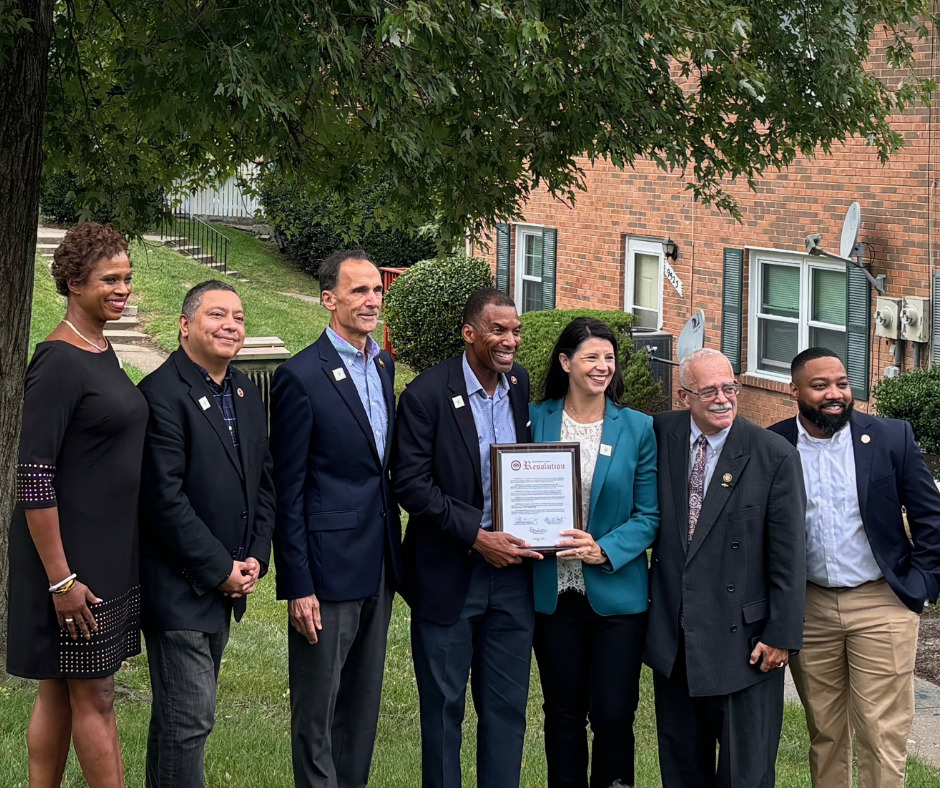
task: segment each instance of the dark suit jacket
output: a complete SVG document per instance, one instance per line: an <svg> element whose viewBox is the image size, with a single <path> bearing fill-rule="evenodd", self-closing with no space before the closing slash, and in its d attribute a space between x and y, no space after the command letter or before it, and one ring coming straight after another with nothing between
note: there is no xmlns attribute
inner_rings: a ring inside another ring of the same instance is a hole
<svg viewBox="0 0 940 788"><path fill-rule="evenodd" d="M227 620L233 603L215 588L231 575L234 553L241 551L244 558L255 556L266 573L269 558L274 515L274 494L267 440L267 417L258 389L244 374L233 368L234 403L239 440L237 453L221 413L205 380L183 350L179 349L138 385L151 407L145 442L140 498L142 603L144 628L160 630L186 629L210 633L219 631ZM243 600L236 602L238 612L245 610ZM211 405L204 409L201 399Z"/></svg>
<svg viewBox="0 0 940 788"><path fill-rule="evenodd" d="M771 647L793 650L801 648L805 605L805 498L799 454L783 440L737 416L726 440L706 494L694 538L688 543L688 486L691 424L688 410L657 415L653 421L659 449L659 493L661 523L651 565L649 627L644 661L661 674L671 676L679 644L680 608L683 615L689 689L693 697L731 694L772 676L749 664L749 654L758 640Z"/></svg>
<svg viewBox="0 0 940 788"><path fill-rule="evenodd" d="M397 435L392 464L393 483L401 505L410 515L403 546L405 576L403 595L415 614L436 623L447 625L455 621L464 605L472 562L476 559L472 547L479 532L484 506L477 432L469 400L460 355L422 373L406 388L399 399ZM510 398L518 443L531 441L528 414L529 384L528 374L521 366L514 364L510 373ZM454 398L460 396L463 405L456 408Z"/></svg>
<svg viewBox="0 0 940 788"><path fill-rule="evenodd" d="M388 463L394 431L394 361L382 350L373 360L382 383L389 424L384 456L379 457L369 421L353 380L325 331L318 340L279 367L272 380L271 439L277 502L274 550L278 598L291 600L315 594L322 601L362 600L378 592L384 564L397 584L400 573L401 518L389 486ZM346 374L338 380L333 371L340 369Z"/></svg>
<svg viewBox="0 0 940 788"><path fill-rule="evenodd" d="M940 587L940 494L915 442L911 427L907 422L873 417L854 411L850 423L856 468L856 479L859 505L864 526L874 556L885 578L900 600L914 612L922 613L925 601L936 601ZM774 425L769 429L796 445L798 435L795 416ZM911 539L905 533L901 507L906 510Z"/></svg>

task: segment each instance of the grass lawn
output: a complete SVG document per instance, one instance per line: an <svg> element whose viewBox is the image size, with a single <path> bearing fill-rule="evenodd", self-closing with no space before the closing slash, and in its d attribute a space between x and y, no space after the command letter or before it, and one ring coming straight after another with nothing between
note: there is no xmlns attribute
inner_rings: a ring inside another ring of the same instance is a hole
<svg viewBox="0 0 940 788"><path fill-rule="evenodd" d="M233 626L231 640L222 665L216 726L207 746L207 784L212 788L249 785L276 788L291 787L285 604L275 600L273 577L264 578L243 622ZM391 625L383 700L371 784L380 788L412 788L420 784L420 743L417 696L409 648L409 609L397 598ZM254 270L235 259L233 265L253 280L238 287L245 303L250 335L278 335L295 352L316 338L328 321L322 307L276 294L275 290L297 290L290 284L292 273L261 264ZM161 346L168 350L176 348L176 319L183 294L191 285L212 276L205 268L159 247L133 248L135 300ZM117 711L129 786L142 786L150 698L146 654L141 654L116 675L119 692ZM26 728L35 690L31 683L9 678L0 681L0 787L26 787ZM796 788L810 785L807 761L808 744L802 708L791 704L786 711L778 764L777 787ZM656 749L651 679L645 669L637 722L637 786L660 786ZM546 783L541 722L541 694L533 665L522 786L536 788ZM38 264L34 332L46 336L63 312L44 266ZM907 785L911 788L933 788L940 783L940 772L911 760ZM474 737L468 734L464 748L465 785L474 785ZM62 785L75 788L85 784L73 753ZM468 700L467 731L475 730L472 708ZM412 375L403 368L398 387Z"/></svg>

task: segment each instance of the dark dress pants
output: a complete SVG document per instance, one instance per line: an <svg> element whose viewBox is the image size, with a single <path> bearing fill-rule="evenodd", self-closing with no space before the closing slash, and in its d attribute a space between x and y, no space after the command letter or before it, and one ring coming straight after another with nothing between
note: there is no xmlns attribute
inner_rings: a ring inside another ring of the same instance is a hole
<svg viewBox="0 0 940 788"><path fill-rule="evenodd" d="M204 788L204 766L206 741L214 726L218 677L223 652L229 637L229 622L220 632L210 634L188 630L157 631L144 629L152 691L152 707L147 746L146 769L146 788Z"/></svg>
<svg viewBox="0 0 940 788"><path fill-rule="evenodd" d="M680 639L678 656L671 675L667 677L654 671L654 690L661 776L664 788L774 788L776 759L782 725L784 670L773 670L768 678L730 695L690 697L686 668L684 641ZM717 771L715 752L716 742L718 746Z"/></svg>
<svg viewBox="0 0 940 788"><path fill-rule="evenodd" d="M482 788L519 788L530 674L534 613L530 567L524 564L495 569L481 558L475 558L464 606L456 623L443 626L412 615L412 649L419 695L422 743L422 785L426 788L461 788L460 748L468 677L478 718L477 743L477 784Z"/></svg>
<svg viewBox="0 0 940 788"><path fill-rule="evenodd" d="M551 615L536 613L534 645L544 699L544 728L549 788L609 788L616 783L628 786L634 785L635 761L633 723L639 699L639 685L647 614L602 616L593 610L585 594L570 590L559 595L556 611ZM590 776L588 781L588 751L586 722L589 718L593 735Z"/></svg>
<svg viewBox="0 0 940 788"><path fill-rule="evenodd" d="M387 644L387 636L394 594L383 573L378 594L365 599L340 602L320 601L321 625L317 644L311 644L292 627L288 628L289 684L290 690L292 761L296 788L362 788L367 784L375 742Z"/></svg>

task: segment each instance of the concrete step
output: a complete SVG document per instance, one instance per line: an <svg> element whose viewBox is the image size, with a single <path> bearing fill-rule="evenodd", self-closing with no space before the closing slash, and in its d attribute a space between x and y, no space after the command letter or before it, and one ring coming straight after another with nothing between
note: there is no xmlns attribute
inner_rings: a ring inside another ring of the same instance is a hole
<svg viewBox="0 0 940 788"><path fill-rule="evenodd" d="M138 305L126 305L124 312L124 317L136 317L138 314Z"/></svg>
<svg viewBox="0 0 940 788"><path fill-rule="evenodd" d="M125 308L125 313L120 319L107 322L105 326L105 330L136 330L141 323L136 315L128 315Z"/></svg>
<svg viewBox="0 0 940 788"><path fill-rule="evenodd" d="M47 252L52 253L61 244L56 242L52 241L37 240L37 244L36 247L37 251L44 253Z"/></svg>
<svg viewBox="0 0 940 788"><path fill-rule="evenodd" d="M151 345L152 339L148 335L138 331L121 329L110 329L106 328L104 334L110 341L118 344L137 345Z"/></svg>
<svg viewBox="0 0 940 788"><path fill-rule="evenodd" d="M204 253L195 253L188 255L195 260L202 263L207 265L211 265L216 262L214 257L212 254Z"/></svg>

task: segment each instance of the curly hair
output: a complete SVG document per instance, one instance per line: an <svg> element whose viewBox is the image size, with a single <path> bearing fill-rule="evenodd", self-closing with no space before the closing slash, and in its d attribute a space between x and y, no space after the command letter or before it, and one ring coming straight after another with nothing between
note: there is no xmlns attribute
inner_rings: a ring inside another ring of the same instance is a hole
<svg viewBox="0 0 940 788"><path fill-rule="evenodd" d="M80 284L85 282L92 271L101 262L127 252L128 244L121 234L110 224L104 225L92 222L87 222L72 228L67 232L63 241L54 252L54 259L51 270L59 294L69 296L68 282Z"/></svg>

